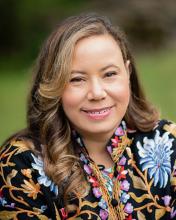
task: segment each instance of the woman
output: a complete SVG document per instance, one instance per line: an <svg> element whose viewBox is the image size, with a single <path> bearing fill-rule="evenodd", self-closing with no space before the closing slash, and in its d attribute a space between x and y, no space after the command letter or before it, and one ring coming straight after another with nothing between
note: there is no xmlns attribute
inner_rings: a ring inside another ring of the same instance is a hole
<svg viewBox="0 0 176 220"><path fill-rule="evenodd" d="M108 19L94 14L82 14L82 15L69 18L59 25L44 44L38 59L35 70L35 77L28 101L27 122L27 128L9 139L1 150L0 192L1 204L0 219L122 219L174 219L176 215L176 160L176 126L167 120L159 120L158 111L148 103L141 88L133 59L129 50L123 33L117 28L113 27Z"/></svg>

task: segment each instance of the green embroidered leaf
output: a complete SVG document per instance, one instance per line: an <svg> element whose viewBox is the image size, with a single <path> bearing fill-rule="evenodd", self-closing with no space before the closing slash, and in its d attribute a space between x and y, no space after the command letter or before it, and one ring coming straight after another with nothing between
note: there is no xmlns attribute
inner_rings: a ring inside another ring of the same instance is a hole
<svg viewBox="0 0 176 220"><path fill-rule="evenodd" d="M19 144L14 147L18 147L18 149L15 154L16 155L24 152L29 150L29 148L26 148L28 147L24 145L26 144L21 144L19 145Z"/></svg>
<svg viewBox="0 0 176 220"><path fill-rule="evenodd" d="M97 202L93 202L95 203L87 201L82 201L81 205L83 206L87 206L92 208L96 208L98 204Z"/></svg>
<svg viewBox="0 0 176 220"><path fill-rule="evenodd" d="M171 180L171 184L172 186L176 186L176 177L172 177Z"/></svg>
<svg viewBox="0 0 176 220"><path fill-rule="evenodd" d="M12 173L9 173L7 177L7 181L8 185L11 185L11 179L15 177L17 173L17 170L14 169L10 172Z"/></svg>
<svg viewBox="0 0 176 220"><path fill-rule="evenodd" d="M146 220L146 218L144 214L140 211L137 211L137 214L138 220Z"/></svg>
<svg viewBox="0 0 176 220"><path fill-rule="evenodd" d="M138 197L133 193L131 192L128 194L138 203L144 202L142 201L146 199L151 199L149 195L147 194L143 194L142 196Z"/></svg>
<svg viewBox="0 0 176 220"><path fill-rule="evenodd" d="M48 220L48 217L44 215L37 215L37 217L41 220Z"/></svg>
<svg viewBox="0 0 176 220"><path fill-rule="evenodd" d="M54 202L54 206L56 214L56 220L61 220L61 218L59 214L58 210L55 203Z"/></svg>
<svg viewBox="0 0 176 220"><path fill-rule="evenodd" d="M9 161L8 166L15 166L16 164L12 162L10 162Z"/></svg>
<svg viewBox="0 0 176 220"><path fill-rule="evenodd" d="M143 190L147 191L147 189L145 184L141 178L134 175L133 176L133 172L129 170L129 174L132 180L134 188Z"/></svg>
<svg viewBox="0 0 176 220"><path fill-rule="evenodd" d="M156 209L155 215L155 219L158 220L162 217L163 217L166 212L166 210L164 209Z"/></svg>
<svg viewBox="0 0 176 220"><path fill-rule="evenodd" d="M164 125L163 129L169 132L175 137L176 137L176 124L171 124L169 125Z"/></svg>
<svg viewBox="0 0 176 220"><path fill-rule="evenodd" d="M0 214L0 219L2 220L6 220L17 219L16 216L17 212L15 211L1 211Z"/></svg>
<svg viewBox="0 0 176 220"><path fill-rule="evenodd" d="M20 154L18 153L22 153L29 150L30 149L28 145L29 145L27 141L23 142L25 141L22 141L12 140L10 143L11 146L17 147L17 151L15 148L16 153L15 151L15 155Z"/></svg>
<svg viewBox="0 0 176 220"><path fill-rule="evenodd" d="M129 157L129 158L133 159L132 156L131 148L127 147L126 146L126 151Z"/></svg>

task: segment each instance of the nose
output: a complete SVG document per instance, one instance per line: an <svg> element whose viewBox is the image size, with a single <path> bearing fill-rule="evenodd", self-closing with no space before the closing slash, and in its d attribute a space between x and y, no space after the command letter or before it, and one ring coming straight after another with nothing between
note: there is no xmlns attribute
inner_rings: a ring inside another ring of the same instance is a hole
<svg viewBox="0 0 176 220"><path fill-rule="evenodd" d="M105 98L107 94L106 93L105 87L101 81L99 80L95 80L91 82L90 81L89 89L87 95L88 100L100 100Z"/></svg>

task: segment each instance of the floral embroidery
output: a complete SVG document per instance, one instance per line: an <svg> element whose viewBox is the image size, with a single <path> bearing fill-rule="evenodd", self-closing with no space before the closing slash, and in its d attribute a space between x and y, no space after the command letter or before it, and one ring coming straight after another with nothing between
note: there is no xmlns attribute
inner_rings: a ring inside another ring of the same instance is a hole
<svg viewBox="0 0 176 220"><path fill-rule="evenodd" d="M100 212L100 217L102 220L106 220L108 217L108 212L105 210L101 209Z"/></svg>
<svg viewBox="0 0 176 220"><path fill-rule="evenodd" d="M72 203L78 205L78 209L76 213L68 213L57 196L57 188L49 177L47 177L44 171L42 158L35 156L24 141L12 139L14 140L0 150L0 219L17 219L26 219L31 218L56 220L57 219L96 219L111 220L109 219L130 220L149 219L153 220L172 219L176 219L176 152L175 125L165 121L161 121L155 126L154 130L146 133L126 130L124 121L116 131L107 145L107 149L115 163L112 174L106 170L94 170L97 168L84 150L80 152L80 160L90 186L85 198L79 198ZM106 191L105 193L100 185L100 180L97 176L100 172L105 187ZM118 202L117 208L113 208L115 215L112 214L112 198L116 199L115 203ZM83 144L81 137L78 138L79 145ZM126 135L126 131L128 131L128 138ZM109 195L107 198L106 193Z"/></svg>
<svg viewBox="0 0 176 220"><path fill-rule="evenodd" d="M127 162L127 160L125 156L122 156L117 164L117 168L118 174L117 178L120 182L120 201L122 202L124 210L125 213L130 214L133 212L133 208L132 204L128 202L127 204L127 202L130 198L130 194L129 196L128 192L130 188L130 184L126 178L127 178L126 176L128 172L129 171L125 170L125 166ZM130 216L132 215L128 215L128 216L127 220L128 219L132 218Z"/></svg>
<svg viewBox="0 0 176 220"><path fill-rule="evenodd" d="M3 207L4 206L8 203L7 202L4 196L3 197L3 193L1 189L0 191L0 203Z"/></svg>
<svg viewBox="0 0 176 220"><path fill-rule="evenodd" d="M113 191L113 187L114 173L114 168L110 168L102 170L102 175L105 181L105 185L108 190L110 196L112 197Z"/></svg>
<svg viewBox="0 0 176 220"><path fill-rule="evenodd" d="M57 196L58 194L58 187L54 184L55 183L51 181L47 175L46 177L46 175L43 168L43 162L41 158L42 157L37 156L39 157L35 157L32 153L32 156L34 160L35 163L31 163L32 167L39 172L40 176L39 175L38 180L39 184L42 184L47 187L50 187L50 190L56 194Z"/></svg>
<svg viewBox="0 0 176 220"><path fill-rule="evenodd" d="M31 171L30 169L21 169L22 174L27 177L30 178L32 178Z"/></svg>
<svg viewBox="0 0 176 220"><path fill-rule="evenodd" d="M28 194L28 197L33 197L31 198L36 199L39 192L41 193L40 189L40 185L38 184L39 183L35 184L32 179L28 180L30 181L24 180L24 184L21 184L22 188L24 189L23 191Z"/></svg>
<svg viewBox="0 0 176 220"><path fill-rule="evenodd" d="M107 219L108 217L108 212L110 212L107 202L103 196L103 194L102 183L101 183L97 179L97 178L99 174L95 175L96 171L94 170L95 166L95 165L91 160L88 155L83 142L80 136L74 131L75 132L73 132L77 142L80 146L80 159L83 163L83 166L84 170L88 176L87 177L88 181L91 182L93 195L99 200L98 204L101 208L99 214L102 220L103 219ZM112 138L107 146L107 150L110 154L115 163L116 162L117 162L125 148L127 146L131 143L126 136L126 125L124 121L122 121L121 125L117 128L115 132L115 136ZM116 168L119 173L119 174L116 178L117 180L121 180L120 183L120 193L121 195L124 191L128 191L130 186L129 181L125 180L127 172L128 171L124 170L124 166L126 162L126 158L122 156L122 157L119 161L119 165L120 169ZM106 174L104 169L101 174L104 183L103 184L106 188L110 198L111 198L113 194L112 189L113 182L108 179L108 175ZM123 205L124 209L123 209L126 214L127 217L132 212L133 208L132 203L127 203L129 204ZM126 203L128 199L127 198L122 201Z"/></svg>
<svg viewBox="0 0 176 220"><path fill-rule="evenodd" d="M170 214L171 219L175 218L176 216L176 208L175 210L173 206L171 210L171 216Z"/></svg>
<svg viewBox="0 0 176 220"><path fill-rule="evenodd" d="M132 207L131 203L127 203L125 206L124 210L126 210L124 211L130 214L133 212L133 205Z"/></svg>
<svg viewBox="0 0 176 220"><path fill-rule="evenodd" d="M100 202L98 204L102 209L106 210L108 206L107 205L107 204L103 198L101 198Z"/></svg>
<svg viewBox="0 0 176 220"><path fill-rule="evenodd" d="M175 193L176 191L176 159L173 167L173 170L171 176L171 185L173 186Z"/></svg>
<svg viewBox="0 0 176 220"><path fill-rule="evenodd" d="M95 195L96 198L100 198L102 195L100 189L98 187L94 187L92 190L94 195Z"/></svg>
<svg viewBox="0 0 176 220"><path fill-rule="evenodd" d="M0 155L1 166L0 167L0 219L28 219L29 217L33 218L42 219L47 219L44 213L48 208L45 203L45 199L41 200L39 198L43 196L43 192L41 192L41 189L35 178L33 180L33 175L31 167L26 169L26 164L32 160L30 156L29 158L30 151L23 141L17 140L19 141L14 140L2 148Z"/></svg>
<svg viewBox="0 0 176 220"><path fill-rule="evenodd" d="M130 184L129 183L127 180L123 180L120 185L122 190L127 191L129 191Z"/></svg>
<svg viewBox="0 0 176 220"><path fill-rule="evenodd" d="M130 198L129 194L128 194L125 192L123 192L120 199L122 203L123 201L124 205L129 199Z"/></svg>
<svg viewBox="0 0 176 220"><path fill-rule="evenodd" d="M170 204L171 198L172 197L167 195L163 197L162 198L164 202L165 206L169 206Z"/></svg>
<svg viewBox="0 0 176 220"><path fill-rule="evenodd" d="M172 123L171 124L167 125L169 124L164 125L163 129L167 131L173 135L175 138L176 136L176 124Z"/></svg>
<svg viewBox="0 0 176 220"><path fill-rule="evenodd" d="M155 139L148 139L146 136L143 140L144 144L143 143L143 147L140 142L137 142L137 147L139 151L139 154L141 158L140 160L140 164L142 164L142 169L143 171L147 169L149 174L150 178L154 178L154 185L155 187L158 183L160 188L164 188L168 182L168 178L171 173L171 160L170 156L173 152L173 150L171 150L172 146L173 138L169 139L169 133L167 132L162 136L160 136L160 132L156 129L156 134L154 138Z"/></svg>

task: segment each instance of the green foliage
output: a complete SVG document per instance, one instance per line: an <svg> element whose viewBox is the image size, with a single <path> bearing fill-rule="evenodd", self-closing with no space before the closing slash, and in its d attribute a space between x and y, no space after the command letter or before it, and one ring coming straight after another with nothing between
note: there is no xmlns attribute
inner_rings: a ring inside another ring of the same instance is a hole
<svg viewBox="0 0 176 220"><path fill-rule="evenodd" d="M16 1L10 0L6 0L4 1L0 1L1 30L0 39L1 42L0 47L0 56L8 55L12 53L15 54L20 53L21 56L25 55L29 59L34 59L38 53L39 48L41 43L48 33L50 33L53 27L58 24L61 20L68 16L78 13L84 8L85 2L80 0L70 1L72 0L54 0L50 1L46 0L40 0L36 1L34 0L26 1L20 0Z"/></svg>
<svg viewBox="0 0 176 220"><path fill-rule="evenodd" d="M10 135L23 128L26 126L25 119L26 106L26 102L28 87L28 77L24 73L25 70L21 69L17 70L8 70L1 72L0 79L0 98L1 102L0 113L0 143Z"/></svg>
<svg viewBox="0 0 176 220"><path fill-rule="evenodd" d="M147 96L160 110L162 114L162 117L170 119L176 122L176 117L175 113L176 107L176 102L175 95L176 91L175 86L176 78L175 69L176 51L168 51L152 52L145 54L138 54L136 60L137 62L141 80L144 86ZM23 61L20 67L20 61L11 62L11 65L8 65L8 60L6 63L7 65L3 64L3 68L1 68L0 83L0 98L1 102L0 113L0 143L6 138L13 133L18 130L25 127L26 123L25 117L26 113L26 103L27 95L30 85L30 81L31 77L30 74L31 70L25 67ZM16 62L19 65L15 65Z"/></svg>
<svg viewBox="0 0 176 220"><path fill-rule="evenodd" d="M176 80L176 76L175 71L176 73L175 65L176 55L176 51L172 50L165 50L165 51L152 52L142 55L138 55L137 59L139 64L138 66L141 74L140 74L147 96L151 102L155 104L158 108L160 110L162 118L167 118L172 120L176 122L176 116L175 112L176 108L176 100L175 96L176 92L175 84Z"/></svg>

